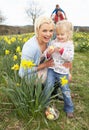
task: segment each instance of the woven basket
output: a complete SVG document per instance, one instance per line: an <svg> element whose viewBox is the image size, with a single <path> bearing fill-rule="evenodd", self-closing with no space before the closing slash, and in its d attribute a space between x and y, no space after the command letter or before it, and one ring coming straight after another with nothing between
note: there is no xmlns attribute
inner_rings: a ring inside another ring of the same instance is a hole
<svg viewBox="0 0 89 130"><path fill-rule="evenodd" d="M55 108L51 107L47 107L47 109L45 111L46 118L50 120L57 120L59 117L59 111ZM48 114L50 114L54 116L55 117L51 119L47 118Z"/></svg>

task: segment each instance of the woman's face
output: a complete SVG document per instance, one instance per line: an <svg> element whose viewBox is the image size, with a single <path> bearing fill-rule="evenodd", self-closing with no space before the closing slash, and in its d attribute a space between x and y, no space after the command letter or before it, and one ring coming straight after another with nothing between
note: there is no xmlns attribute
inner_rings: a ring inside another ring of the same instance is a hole
<svg viewBox="0 0 89 130"><path fill-rule="evenodd" d="M43 23L45 24L41 25L40 29L38 31L38 39L41 45L43 43L48 43L51 38L53 35L53 33L54 27L52 23L48 24L49 23Z"/></svg>

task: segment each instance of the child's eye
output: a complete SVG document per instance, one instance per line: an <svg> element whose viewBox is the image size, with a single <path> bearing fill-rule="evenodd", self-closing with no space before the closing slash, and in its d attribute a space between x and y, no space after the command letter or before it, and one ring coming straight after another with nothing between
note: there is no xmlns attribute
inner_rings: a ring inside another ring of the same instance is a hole
<svg viewBox="0 0 89 130"><path fill-rule="evenodd" d="M47 32L47 30L43 30L43 32Z"/></svg>
<svg viewBox="0 0 89 130"><path fill-rule="evenodd" d="M63 33L59 34L62 36L65 34Z"/></svg>
<svg viewBox="0 0 89 130"><path fill-rule="evenodd" d="M53 32L53 30L50 30L50 32Z"/></svg>

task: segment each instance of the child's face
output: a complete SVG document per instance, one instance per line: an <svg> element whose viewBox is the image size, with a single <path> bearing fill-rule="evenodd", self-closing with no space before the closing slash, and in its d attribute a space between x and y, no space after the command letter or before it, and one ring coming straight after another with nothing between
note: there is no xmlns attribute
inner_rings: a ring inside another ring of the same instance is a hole
<svg viewBox="0 0 89 130"><path fill-rule="evenodd" d="M68 33L64 30L56 30L56 35L59 42L66 42L68 39Z"/></svg>

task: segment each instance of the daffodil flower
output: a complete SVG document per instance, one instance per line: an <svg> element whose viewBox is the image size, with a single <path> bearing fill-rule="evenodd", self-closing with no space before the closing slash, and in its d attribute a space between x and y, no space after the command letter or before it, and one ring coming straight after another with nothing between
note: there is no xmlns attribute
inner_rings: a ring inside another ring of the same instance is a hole
<svg viewBox="0 0 89 130"><path fill-rule="evenodd" d="M67 81L66 76L65 76L61 78L61 85L63 86L67 84L68 83L68 79Z"/></svg>
<svg viewBox="0 0 89 130"><path fill-rule="evenodd" d="M14 61L17 60L18 56L17 58L17 55L14 55L13 58Z"/></svg>
<svg viewBox="0 0 89 130"><path fill-rule="evenodd" d="M22 60L21 63L21 67L23 67L25 69L31 68L36 65L32 62L34 61L26 60Z"/></svg>
<svg viewBox="0 0 89 130"><path fill-rule="evenodd" d="M21 50L20 46L17 46L16 51L17 52L21 52Z"/></svg>
<svg viewBox="0 0 89 130"><path fill-rule="evenodd" d="M18 64L14 64L14 66L10 69L15 70L17 70L15 71L19 70L19 65Z"/></svg>
<svg viewBox="0 0 89 130"><path fill-rule="evenodd" d="M21 85L18 83L16 83L17 87L19 87Z"/></svg>
<svg viewBox="0 0 89 130"><path fill-rule="evenodd" d="M9 50L5 50L5 54L7 55L11 53L10 52Z"/></svg>

